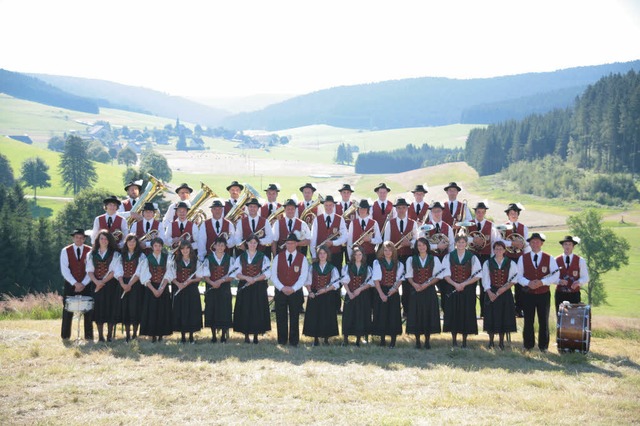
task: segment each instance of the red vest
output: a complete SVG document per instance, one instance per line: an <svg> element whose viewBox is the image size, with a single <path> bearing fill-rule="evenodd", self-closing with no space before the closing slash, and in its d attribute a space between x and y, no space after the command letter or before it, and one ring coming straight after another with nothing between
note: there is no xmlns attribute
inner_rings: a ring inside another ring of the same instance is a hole
<svg viewBox="0 0 640 426"><path fill-rule="evenodd" d="M508 278L508 274L510 269L511 260L505 257L501 268L499 268L496 261L493 258L488 261L489 263L489 271L491 283L490 282L491 288L494 292L507 283Z"/></svg>
<svg viewBox="0 0 640 426"><path fill-rule="evenodd" d="M166 273L166 268L167 256L165 253L161 253L160 264L155 265L155 258L152 254L148 255L149 265L149 269L151 273L151 277L150 281L156 285L160 285Z"/></svg>
<svg viewBox="0 0 640 426"><path fill-rule="evenodd" d="M108 230L109 233L113 234L117 230L121 231L121 227L123 218L119 215L115 215L115 218L112 223L112 227L108 227L108 224L106 214L103 214L98 217L99 224L99 228ZM114 235L117 244L119 243L125 235L121 235L116 238Z"/></svg>
<svg viewBox="0 0 640 426"><path fill-rule="evenodd" d="M289 234L289 230L288 225L289 218L285 217L281 217L278 221L278 229L279 235L278 233L277 250L283 244L284 244ZM301 231L301 226L303 222L298 218L292 218L292 231Z"/></svg>
<svg viewBox="0 0 640 426"><path fill-rule="evenodd" d="M549 269L550 259L551 258L549 254L541 252L539 253L540 257L538 263L538 267L536 270L532 259L532 255L529 253L522 257L524 269L524 277L528 280L532 280L541 279L551 272ZM534 290L527 287L523 287L523 291L532 294L543 294L549 292L549 286L544 285Z"/></svg>
<svg viewBox="0 0 640 426"><path fill-rule="evenodd" d="M292 287L299 279L302 269L302 263L305 258L306 257L297 252L294 258L291 266L289 266L287 258L289 254L285 249L278 254L277 271L280 282L285 286Z"/></svg>
<svg viewBox="0 0 640 426"><path fill-rule="evenodd" d="M411 220L405 219L405 227L403 233L401 233L397 223L397 219L391 219L389 223L390 223L390 240L396 244L405 234L410 234L414 227L415 222ZM398 256L409 256L414 252L411 246L407 247L401 246L398 250ZM408 236L404 239L411 242L411 238Z"/></svg>
<svg viewBox="0 0 640 426"><path fill-rule="evenodd" d="M311 266L312 270L312 278L311 291L316 292L326 287L331 281L331 274L332 268L327 263L328 267L326 265L325 268L327 270L327 274L320 274L317 268L313 265Z"/></svg>
<svg viewBox="0 0 640 426"><path fill-rule="evenodd" d="M350 265L348 269L349 273L350 280L348 286L350 291L352 292L356 290L361 286L364 281L366 277L365 275L357 275L355 271L354 272L355 267ZM366 272L366 267L365 270Z"/></svg>
<svg viewBox="0 0 640 426"><path fill-rule="evenodd" d="M417 284L424 284L427 280L433 276L434 261L432 256L428 256L424 267L422 267L420 261L419 256L415 255L412 259L413 275L413 281Z"/></svg>
<svg viewBox="0 0 640 426"><path fill-rule="evenodd" d="M454 261L454 253L452 252L449 256L450 267L451 275L451 279L457 283L460 283L464 281L469 278L472 272L471 270L472 266L472 259L471 257L465 261L466 255L459 261L464 262L464 263L459 264Z"/></svg>
<svg viewBox="0 0 640 426"><path fill-rule="evenodd" d="M580 279L580 257L574 253L568 268L567 267L564 259L565 255L561 255L556 257L556 261L559 268L560 278L568 281L568 286L557 286L555 290L567 293L576 293L580 292L580 288L574 289L576 290L571 289L571 285L576 281Z"/></svg>
<svg viewBox="0 0 640 426"><path fill-rule="evenodd" d="M522 256L523 252L517 253L512 253L508 251L505 254L506 257L508 257L513 260L517 261L520 256ZM524 225L521 223L519 221L516 227L516 232L522 236L524 237ZM510 236L513 232L513 228L509 227L505 232L505 238Z"/></svg>
<svg viewBox="0 0 640 426"><path fill-rule="evenodd" d="M184 266L183 261L178 261L176 267L176 277L177 281L181 282L185 282L196 270L197 266L197 262L192 260L188 266Z"/></svg>
<svg viewBox="0 0 640 426"><path fill-rule="evenodd" d="M135 273L138 266L139 260L139 255L130 260L128 258L128 253L122 256L123 270L123 278L130 279Z"/></svg>
<svg viewBox="0 0 640 426"><path fill-rule="evenodd" d="M143 237L146 233L146 231L144 225L144 220L140 220L136 222L136 235L139 239ZM155 220L153 220L153 222L150 227L149 231L154 230L158 230L159 226L159 222Z"/></svg>
<svg viewBox="0 0 640 426"><path fill-rule="evenodd" d="M380 281L381 286L391 287L395 284L397 275L397 262L395 262L391 270L387 270L383 265L382 261L379 261L380 266L382 274L382 277Z"/></svg>
<svg viewBox="0 0 640 426"><path fill-rule="evenodd" d="M370 220L367 222L364 231L361 225L361 220L363 220L359 218L353 221L353 242L357 241L364 232L369 231L374 227L374 221ZM373 244L369 242L361 242L360 246L365 254L369 255L374 254L375 248ZM373 238L375 232L371 230L370 234Z"/></svg>
<svg viewBox="0 0 640 426"><path fill-rule="evenodd" d="M213 253L206 257L209 261L210 280L215 281L225 276L229 272L230 262L225 262L224 256L221 265L217 265L213 255Z"/></svg>
<svg viewBox="0 0 640 426"><path fill-rule="evenodd" d="M191 236L191 242L193 242L194 241L195 237L193 233L193 225L194 225L192 221L187 220L186 223L184 227L184 230L181 234L178 221L177 220L173 222L172 223L172 232L171 234L172 238L177 238L181 237L188 232Z"/></svg>
<svg viewBox="0 0 640 426"><path fill-rule="evenodd" d="M323 243L328 237L336 232L339 232L342 219L339 215L335 214L329 228L327 228L326 223L326 218L325 213L317 217L317 244ZM329 251L333 254L337 254L341 252L342 248L341 246L331 246ZM334 240L337 236L333 238Z"/></svg>
<svg viewBox="0 0 640 426"><path fill-rule="evenodd" d="M442 220L451 226L453 226L455 221L456 223L460 217L462 211L463 203L458 200L457 205L453 217L450 211L450 201L446 200L448 201L442 203L443 207L442 216ZM465 215L463 214L462 218L464 221Z"/></svg>
<svg viewBox="0 0 640 426"><path fill-rule="evenodd" d="M491 245L492 243L491 238L491 234L493 225L490 221L486 220L482 226L482 228L480 231L485 237L487 241L484 248L478 252L473 252L481 255L491 255ZM468 232L478 231L477 226L477 222L474 222L474 225L468 227Z"/></svg>
<svg viewBox="0 0 640 426"><path fill-rule="evenodd" d="M113 253L111 252L103 260L97 253L94 255L92 254L93 258L92 258L94 265L94 275L96 279L100 280L104 278L108 273L109 267L113 257Z"/></svg>
<svg viewBox="0 0 640 426"><path fill-rule="evenodd" d="M241 223L243 234L242 234L245 240L247 239L249 235L253 233L251 226L251 221L252 219L247 216L242 216ZM256 233L262 229L263 230L262 234L263 236L259 238L264 238L266 235L266 230L264 230L265 226L268 226L265 218L258 215L255 219L255 231ZM257 250L262 251L264 250L264 246L259 243Z"/></svg>
<svg viewBox="0 0 640 426"><path fill-rule="evenodd" d="M258 214L266 219L270 216L271 213L274 213L276 209L280 208L281 204L277 202L275 208L272 209L274 209L270 214L269 212L269 204L268 202L263 205L262 205Z"/></svg>
<svg viewBox="0 0 640 426"><path fill-rule="evenodd" d="M73 244L66 247L66 250L69 263L69 267L71 274L76 280L78 282L82 283L82 282L86 276L86 258L87 254L91 251L91 247L84 245L83 246L80 259L78 261L77 257L74 244ZM74 283L70 283L71 285L76 284Z"/></svg>
<svg viewBox="0 0 640 426"><path fill-rule="evenodd" d="M214 219L210 219L205 221L206 240L206 244L205 246L207 255L212 253L211 245L213 244L218 235L215 230ZM220 229L220 233L227 233L227 242L231 236L229 233L229 229L230 223L228 220L221 218L220 220L222 223Z"/></svg>
<svg viewBox="0 0 640 426"><path fill-rule="evenodd" d="M372 217L378 224L380 228L381 232L385 232L383 230L384 223L388 215L392 212L393 208L393 204L388 198L385 202L385 210L383 213L377 199L373 204L372 209Z"/></svg>
<svg viewBox="0 0 640 426"><path fill-rule="evenodd" d="M428 211L429 205L428 203L424 202L423 203L423 207L421 207L420 213L419 215L416 213L415 204L411 203L408 209L408 217L413 220L416 221L424 222L426 216Z"/></svg>
<svg viewBox="0 0 640 426"><path fill-rule="evenodd" d="M297 207L298 215L299 218L304 220L301 216L304 211L306 207L305 208L306 201L302 201L300 202L299 202ZM318 206L316 206L310 210L315 215L317 215L318 211ZM308 219L304 221L310 226L312 222L312 221L307 218Z"/></svg>
<svg viewBox="0 0 640 426"><path fill-rule="evenodd" d="M122 202L122 205L125 212L127 212L131 211L132 207L131 200L128 198Z"/></svg>
<svg viewBox="0 0 640 426"><path fill-rule="evenodd" d="M439 233L443 234L447 237L449 232L450 227L448 224L443 221L442 221L440 225L441 227ZM447 248L445 251L437 255L438 259L442 261L447 253L449 249ZM434 229L428 232L428 237L432 237L434 235L438 233L435 228ZM435 224L430 221L427 223L434 225L435 227Z"/></svg>

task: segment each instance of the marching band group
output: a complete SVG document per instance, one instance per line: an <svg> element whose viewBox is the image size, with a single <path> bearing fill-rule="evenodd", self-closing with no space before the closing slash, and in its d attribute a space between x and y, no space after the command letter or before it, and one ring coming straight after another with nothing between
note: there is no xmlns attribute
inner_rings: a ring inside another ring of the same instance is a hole
<svg viewBox="0 0 640 426"><path fill-rule="evenodd" d="M556 313L561 302L580 303L580 288L588 282L586 262L572 251L580 239L568 235L561 242L564 254L555 258L542 251L545 235L530 231L518 218L523 207L513 202L505 211L508 221L498 225L486 219L488 206L480 201L472 210L456 198L462 189L453 181L445 187L447 201L426 203L427 185L416 185L412 191L414 202L399 197L393 202L387 197L392 190L384 182L374 188L378 200L351 200L354 190L348 183L339 188L340 198L319 195L311 182L300 187L302 202L293 197L278 203L279 185L271 184L265 189L267 200L261 204L253 187L234 181L226 188L230 199L222 200L205 185L192 199L193 189L184 183L174 190L180 199L170 205L162 220L151 199L167 187L153 177L142 194L142 181L131 182L124 188L129 197L121 202L115 195L104 199L105 213L95 218L90 234L92 246L85 245L85 229L72 231L73 243L61 250L60 263L65 283L64 296L92 296L94 308L84 314L84 336L93 340L93 321L97 326L99 341L113 341L117 324L123 324L127 341L143 334L155 342L179 331L182 343L194 342L194 333L210 327L213 341L227 342L230 330L243 334L245 343L258 343L259 336L271 330L269 282L273 285L278 344L299 345L299 317L304 312L302 334L313 338L313 346L340 334L337 317L342 312L342 335L345 346L353 336L358 347L372 335L379 336L380 345L394 347L406 321L406 333L415 336L416 347L430 349L430 335L450 331L453 345L467 346L467 335L478 334L476 300L479 293L479 311L492 348L496 333L503 350L505 335L516 331L516 317L524 317L523 339L525 350L535 347L534 321L538 318L538 348L546 352L549 342L550 286L554 284ZM70 339L73 312L64 311L61 338ZM204 322L199 284L204 281ZM209 217L201 207L211 198ZM234 305L231 283L238 280Z"/></svg>

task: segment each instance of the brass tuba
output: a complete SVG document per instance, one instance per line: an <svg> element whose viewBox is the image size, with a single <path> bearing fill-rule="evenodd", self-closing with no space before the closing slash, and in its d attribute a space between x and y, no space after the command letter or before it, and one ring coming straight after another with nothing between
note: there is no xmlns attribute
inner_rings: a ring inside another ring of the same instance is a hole
<svg viewBox="0 0 640 426"><path fill-rule="evenodd" d="M225 218L231 222L235 225L237 221L241 218L244 213L244 209L246 204L253 198L258 199L260 194L253 187L246 183L243 184L244 187L237 202L233 208L228 212Z"/></svg>
<svg viewBox="0 0 640 426"><path fill-rule="evenodd" d="M139 198L139 201L131 208L131 213L136 213L140 214L144 207L145 203L149 202L162 191L169 190L165 183L148 173L149 180L145 188L145 190ZM128 216L127 221L128 226L130 229L135 220L132 216Z"/></svg>
<svg viewBox="0 0 640 426"><path fill-rule="evenodd" d="M319 192L317 198L317 199L310 204L300 215L300 219L306 222L309 227L311 227L311 225L315 219L317 215L312 210L324 202L324 198Z"/></svg>
<svg viewBox="0 0 640 426"><path fill-rule="evenodd" d="M271 224L279 219L284 213L285 209L284 205L278 208L274 211L268 216L267 221Z"/></svg>
<svg viewBox="0 0 640 426"><path fill-rule="evenodd" d="M344 213L340 216L347 221L353 221L354 218L358 207L358 203L355 201L353 201L350 207L345 211L343 212Z"/></svg>
<svg viewBox="0 0 640 426"><path fill-rule="evenodd" d="M197 226L198 225L206 220L206 214L202 207L207 200L211 198L217 198L218 196L211 188L201 181L201 188L195 196L191 202L191 208L187 214L187 219L194 222Z"/></svg>

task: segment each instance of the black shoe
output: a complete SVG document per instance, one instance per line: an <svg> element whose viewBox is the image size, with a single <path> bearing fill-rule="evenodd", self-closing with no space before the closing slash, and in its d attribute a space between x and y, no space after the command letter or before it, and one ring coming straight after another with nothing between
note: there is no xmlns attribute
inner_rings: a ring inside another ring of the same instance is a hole
<svg viewBox="0 0 640 426"><path fill-rule="evenodd" d="M187 338L183 337L181 339L181 344L186 344L186 339Z"/></svg>
<svg viewBox="0 0 640 426"><path fill-rule="evenodd" d="M105 338L103 337L99 337L98 342L105 342Z"/></svg>
<svg viewBox="0 0 640 426"><path fill-rule="evenodd" d="M253 340L253 344L258 344L258 336L256 335L254 335Z"/></svg>
<svg viewBox="0 0 640 426"><path fill-rule="evenodd" d="M158 336L158 342L162 342L163 341L163 337L162 336Z"/></svg>
<svg viewBox="0 0 640 426"><path fill-rule="evenodd" d="M324 338L324 340L323 344L325 345L329 345L329 341L328 338Z"/></svg>
<svg viewBox="0 0 640 426"><path fill-rule="evenodd" d="M194 337L192 336L189 337L189 342L192 344L196 343L195 342Z"/></svg>
<svg viewBox="0 0 640 426"><path fill-rule="evenodd" d="M499 347L500 350L504 350L504 345L503 343L499 343L498 347Z"/></svg>
<svg viewBox="0 0 640 426"><path fill-rule="evenodd" d="M227 336L225 331L223 331L221 336L220 341L222 343L226 343L227 339Z"/></svg>
<svg viewBox="0 0 640 426"><path fill-rule="evenodd" d="M382 347L386 346L386 341L383 337L380 342L380 346Z"/></svg>
<svg viewBox="0 0 640 426"><path fill-rule="evenodd" d="M245 335L244 343L250 343L250 339L248 335Z"/></svg>
<svg viewBox="0 0 640 426"><path fill-rule="evenodd" d="M489 342L488 346L487 347L488 349L492 349L494 348L494 344L493 342Z"/></svg>
<svg viewBox="0 0 640 426"><path fill-rule="evenodd" d="M416 349L421 349L421 343L420 341L416 341L415 346Z"/></svg>
<svg viewBox="0 0 640 426"><path fill-rule="evenodd" d="M316 338L314 338L313 346L315 346L313 347L319 346L319 340L316 336Z"/></svg>
<svg viewBox="0 0 640 426"><path fill-rule="evenodd" d="M428 340L426 343L425 341L424 348L427 350L431 349L430 343Z"/></svg>
<svg viewBox="0 0 640 426"><path fill-rule="evenodd" d="M157 340L155 336L153 336L152 339L151 343L152 341L152 343L156 343Z"/></svg>
<svg viewBox="0 0 640 426"><path fill-rule="evenodd" d="M130 341L130 337L126 337L125 339L125 343L129 343Z"/></svg>

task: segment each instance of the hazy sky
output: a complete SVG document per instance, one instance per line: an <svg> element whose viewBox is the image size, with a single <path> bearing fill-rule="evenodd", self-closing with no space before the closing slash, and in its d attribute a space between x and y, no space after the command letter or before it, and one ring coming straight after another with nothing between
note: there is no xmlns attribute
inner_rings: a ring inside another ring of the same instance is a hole
<svg viewBox="0 0 640 426"><path fill-rule="evenodd" d="M23 72L32 72L95 78L151 88L175 95L219 97L265 93L298 94L335 86L422 76L440 76L456 78L486 77L640 59L640 0L567 0L371 1L303 1L254 0L210 1L116 0L105 1L39 0L0 0L2 39L0 43L0 68Z"/></svg>

